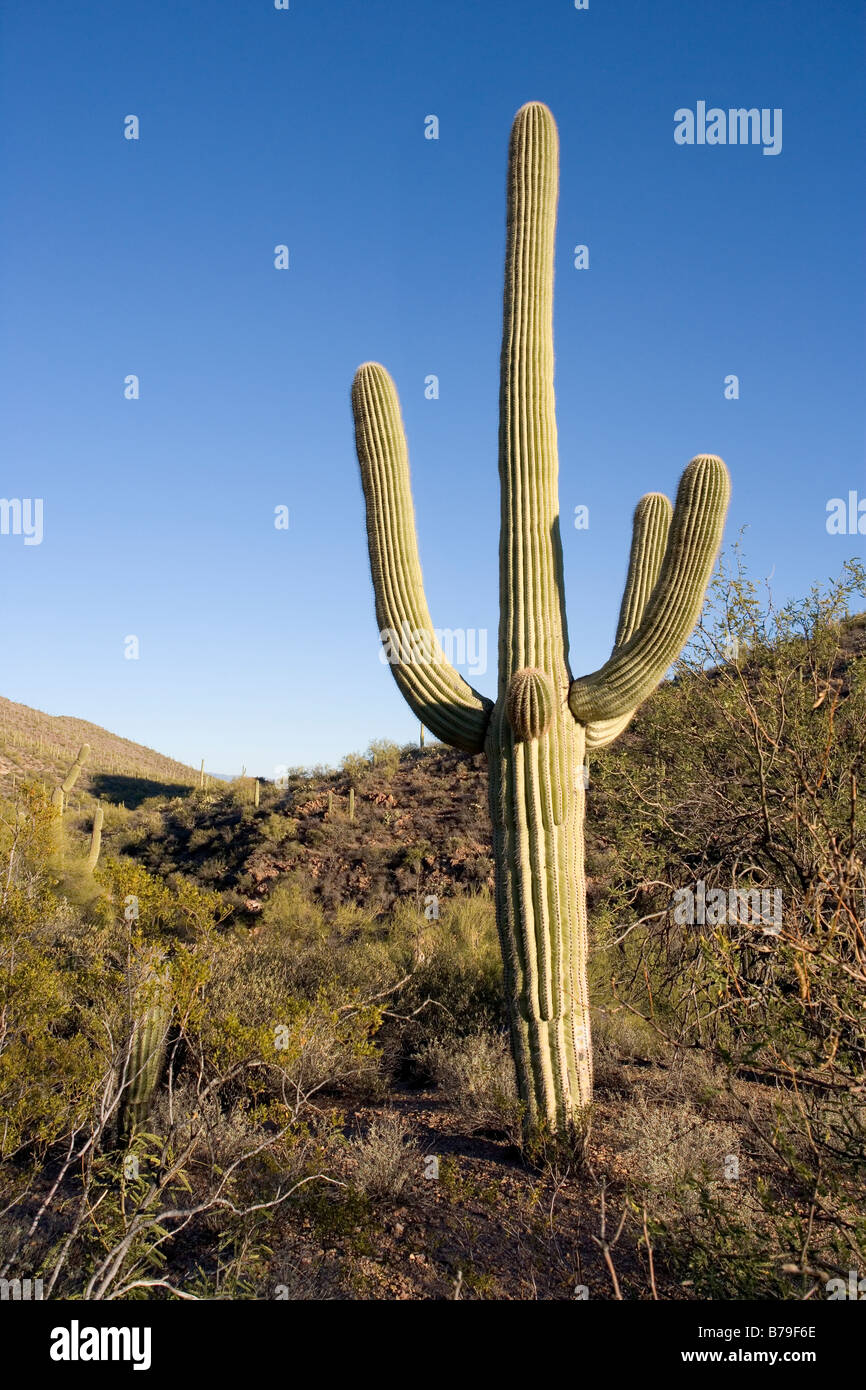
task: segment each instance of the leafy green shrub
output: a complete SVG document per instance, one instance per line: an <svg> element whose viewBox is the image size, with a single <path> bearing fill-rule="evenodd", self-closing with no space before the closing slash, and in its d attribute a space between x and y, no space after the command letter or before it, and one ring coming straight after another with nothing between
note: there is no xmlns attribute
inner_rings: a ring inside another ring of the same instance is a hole
<svg viewBox="0 0 866 1390"><path fill-rule="evenodd" d="M505 1011L501 961L492 899L485 889L477 893L451 897L437 904L439 917L428 917L405 900L396 906L391 923L391 948L412 974L400 997L400 1014L413 1016L402 1031L405 1052L417 1054L425 1043L445 1036L500 1029L505 1021Z"/></svg>

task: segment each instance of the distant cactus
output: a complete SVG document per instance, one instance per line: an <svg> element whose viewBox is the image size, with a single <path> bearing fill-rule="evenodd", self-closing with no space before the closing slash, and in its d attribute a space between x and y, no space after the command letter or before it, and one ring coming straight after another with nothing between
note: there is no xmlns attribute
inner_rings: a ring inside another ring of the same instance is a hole
<svg viewBox="0 0 866 1390"><path fill-rule="evenodd" d="M603 747L618 735L676 658L695 625L719 546L729 494L728 470L716 456L700 455L690 462L680 482L675 512L661 494L647 494L636 508L628 574L612 656L598 672L574 681L568 663L557 486L558 465L553 380L552 294L559 141L551 112L537 102L518 111L511 134L507 188L508 210L499 428L501 500L499 675L496 705L470 687L447 661L429 618L418 553L406 445L396 388L382 365L370 362L358 368L352 392L357 449L366 503L367 532L379 630L384 642L407 630L423 636L428 660L389 661L398 685L417 717L441 740L474 753L487 752L496 871L496 906L509 1008L512 1049L527 1128L567 1129L582 1125L592 1089L583 826L585 749Z"/></svg>
<svg viewBox="0 0 866 1390"><path fill-rule="evenodd" d="M350 786L349 793L349 817L350 821L354 821L355 813L355 789Z"/></svg>
<svg viewBox="0 0 866 1390"><path fill-rule="evenodd" d="M81 747L75 760L70 767L64 780L53 792L52 802L62 815L65 805L65 797L72 789L90 752L90 745L85 742Z"/></svg>
<svg viewBox="0 0 866 1390"><path fill-rule="evenodd" d="M260 783L258 779L256 779L254 785L254 794L253 803L256 810L259 806L260 802Z"/></svg>
<svg viewBox="0 0 866 1390"><path fill-rule="evenodd" d="M425 745L425 730L423 722L420 724L419 741L419 747L423 749Z"/></svg>
<svg viewBox="0 0 866 1390"><path fill-rule="evenodd" d="M199 780L199 789L203 789L205 784L204 763L204 759L202 759L201 762Z"/></svg>
<svg viewBox="0 0 866 1390"><path fill-rule="evenodd" d="M90 849L87 864L88 870L92 873L97 867L101 849L101 841L104 818L104 812L101 804L97 804L93 820Z"/></svg>

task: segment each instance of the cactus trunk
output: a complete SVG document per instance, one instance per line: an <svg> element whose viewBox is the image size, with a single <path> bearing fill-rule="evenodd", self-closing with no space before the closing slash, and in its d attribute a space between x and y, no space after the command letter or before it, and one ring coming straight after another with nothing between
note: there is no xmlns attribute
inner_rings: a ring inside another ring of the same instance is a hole
<svg viewBox="0 0 866 1390"><path fill-rule="evenodd" d="M511 1039L519 1091L529 1127L543 1122L550 1130L578 1121L592 1094L589 1006L586 978L587 930L583 837L584 793L581 771L584 733L568 713L558 713L551 728L537 740L519 742L502 709L493 714L487 744L490 807L493 831L497 923L503 957ZM559 793L552 791L551 768L561 783Z"/></svg>
<svg viewBox="0 0 866 1390"><path fill-rule="evenodd" d="M101 851L101 841L104 818L104 812L101 805L97 805L94 815L91 838L91 842L87 865L88 870L92 872L96 869Z"/></svg>
<svg viewBox="0 0 866 1390"><path fill-rule="evenodd" d="M129 1138L146 1119L162 1072L172 1014L168 970L157 952L150 958L139 962L136 973L138 978L132 990L131 1005L131 1030L121 1079L123 1088L119 1117L119 1129L121 1134Z"/></svg>
<svg viewBox="0 0 866 1390"><path fill-rule="evenodd" d="M505 969L511 1032L519 1088L529 1123L573 1121L591 1098L592 1082L586 967L587 938L583 834L584 791L580 775L586 738L567 707L569 690L558 501L558 464L553 375L553 255L557 193L557 135L552 121L532 112L511 131L504 309L500 387L500 479L502 502L500 565L499 697L486 737L496 870L496 913Z"/></svg>

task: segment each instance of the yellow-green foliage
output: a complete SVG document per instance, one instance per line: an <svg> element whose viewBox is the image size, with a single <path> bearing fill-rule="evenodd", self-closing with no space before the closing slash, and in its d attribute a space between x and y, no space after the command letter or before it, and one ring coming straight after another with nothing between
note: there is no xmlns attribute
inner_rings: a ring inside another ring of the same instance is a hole
<svg viewBox="0 0 866 1390"><path fill-rule="evenodd" d="M349 754L343 758L340 765L342 771L346 774L351 788L356 789L363 785L371 770L371 762L359 754Z"/></svg>
<svg viewBox="0 0 866 1390"><path fill-rule="evenodd" d="M337 969L317 985L304 978L290 930L271 930L260 942L241 932L222 941L219 953L213 959L203 997L204 1005L195 1029L212 1064L225 1069L252 1063L255 1069L247 1084L254 1095L284 1098L298 1086L314 1090L326 1085L370 1082L378 1073L378 1050L375 1039L383 1018L380 1006L366 1002L361 991L347 989Z"/></svg>
<svg viewBox="0 0 866 1390"><path fill-rule="evenodd" d="M321 908L307 897L297 883L291 877L278 882L265 901L259 918L262 928L271 932L274 936L289 942L310 942L322 939L325 933L325 921Z"/></svg>
<svg viewBox="0 0 866 1390"><path fill-rule="evenodd" d="M286 840L291 840L296 838L298 826L298 821L296 817L283 815L275 811L266 816L260 827L260 832L265 840L277 845Z"/></svg>
<svg viewBox="0 0 866 1390"><path fill-rule="evenodd" d="M368 757L371 764L388 779L392 777L399 767L401 752L400 747L391 741L384 739L371 740L368 750Z"/></svg>
<svg viewBox="0 0 866 1390"><path fill-rule="evenodd" d="M414 973L401 995L401 1012L409 1016L427 1000L435 1000L435 1006L423 1008L414 1021L411 1037L413 1043L450 1034L460 1035L505 1024L502 971L493 900L487 892L445 899L438 904L439 916L433 918L405 903L397 904L390 927L390 947L404 966Z"/></svg>
<svg viewBox="0 0 866 1390"><path fill-rule="evenodd" d="M76 919L56 898L47 869L53 846L55 811L47 789L25 784L15 802L4 802L0 810L0 1016L4 1022L0 1052L0 1161L33 1143L41 1150L87 1114L103 1067L101 1018L110 1007L110 970L100 958L97 940L87 938Z"/></svg>

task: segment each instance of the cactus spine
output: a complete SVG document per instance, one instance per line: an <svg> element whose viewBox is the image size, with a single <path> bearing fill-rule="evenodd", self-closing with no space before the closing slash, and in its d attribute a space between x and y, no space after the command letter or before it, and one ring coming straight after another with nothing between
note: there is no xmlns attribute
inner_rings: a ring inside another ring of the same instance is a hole
<svg viewBox="0 0 866 1390"><path fill-rule="evenodd" d="M352 395L377 617L383 637L407 626L424 634L427 661L390 662L395 679L416 716L443 742L487 755L496 870L497 920L504 962L513 1056L528 1128L566 1129L580 1122L593 1090L586 966L587 932L583 826L585 753L613 741L675 660L698 618L721 538L729 491L728 471L717 456L699 455L685 468L674 512L661 494L647 494L635 510L629 569L611 658L598 672L574 681L569 669L558 509L558 463L553 381L552 288L558 173L558 136L552 115L544 105L532 102L518 111L511 133L507 187L507 230L500 396L499 467L501 490L499 673L495 705L471 688L447 662L432 628L418 556L406 445L396 388L382 365L366 362L356 373Z"/></svg>
<svg viewBox="0 0 866 1390"><path fill-rule="evenodd" d="M91 873L96 869L101 851L101 841L104 818L103 807L99 803L95 811L93 820L90 849L86 867Z"/></svg>

